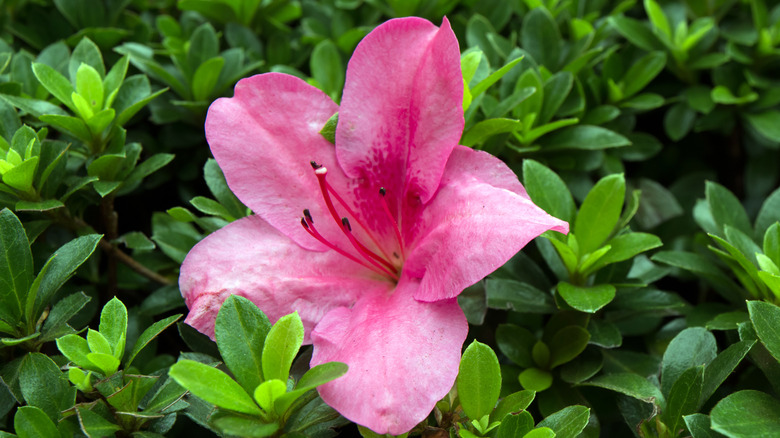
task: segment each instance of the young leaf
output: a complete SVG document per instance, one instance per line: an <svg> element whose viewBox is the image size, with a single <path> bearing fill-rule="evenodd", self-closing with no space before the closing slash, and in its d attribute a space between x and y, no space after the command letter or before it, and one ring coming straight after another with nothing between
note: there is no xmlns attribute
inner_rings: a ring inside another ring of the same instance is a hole
<svg viewBox="0 0 780 438"><path fill-rule="evenodd" d="M271 328L265 340L262 353L262 363L263 377L265 380L276 379L286 382L288 378L291 365L303 341L304 333L304 329L300 318L296 311L293 314L287 315L280 318Z"/></svg>
<svg viewBox="0 0 780 438"><path fill-rule="evenodd" d="M262 412L249 395L242 389L240 385L223 372L210 366L187 359L182 359L170 368L169 376L182 386L197 396L210 403L222 408L252 415L262 415Z"/></svg>
<svg viewBox="0 0 780 438"><path fill-rule="evenodd" d="M472 419L480 419L492 411L498 399L501 386L501 373L497 357L490 347L474 340L464 352L461 360L459 372L456 383L462 407L467 416Z"/></svg>
<svg viewBox="0 0 780 438"><path fill-rule="evenodd" d="M607 239L613 231L619 219L625 196L625 182L623 174L616 174L601 178L587 195L581 206L574 225L574 233L577 237L581 254L589 253L599 248Z"/></svg>
<svg viewBox="0 0 780 438"><path fill-rule="evenodd" d="M121 360L123 356L125 348L128 316L126 307L121 301L114 297L104 306L100 316L99 331L102 336L104 336L111 348L108 353L113 354L114 357Z"/></svg>
<svg viewBox="0 0 780 438"><path fill-rule="evenodd" d="M295 389L282 395L277 398L274 407L277 414L281 416L288 410L292 403L308 391L312 390L318 386L331 381L343 375L347 372L348 368L346 364L339 362L326 362L312 368L302 376Z"/></svg>

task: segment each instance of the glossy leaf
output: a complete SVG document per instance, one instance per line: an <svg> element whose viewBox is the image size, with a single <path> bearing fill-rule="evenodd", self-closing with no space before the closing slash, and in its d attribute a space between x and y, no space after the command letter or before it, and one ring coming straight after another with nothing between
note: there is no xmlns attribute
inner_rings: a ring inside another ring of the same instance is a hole
<svg viewBox="0 0 780 438"><path fill-rule="evenodd" d="M223 372L210 366L187 359L182 359L170 368L169 376L183 387L202 399L219 407L252 415L260 415L261 411L248 394L242 389L240 385Z"/></svg>
<svg viewBox="0 0 780 438"><path fill-rule="evenodd" d="M303 341L304 333L304 329L300 318L296 311L295 313L281 317L271 328L267 334L263 348L261 361L262 363L263 377L265 380L276 379L286 382L288 378L291 365Z"/></svg>
<svg viewBox="0 0 780 438"><path fill-rule="evenodd" d="M464 352L461 361L457 382L458 392L463 410L470 419L479 419L488 414L492 411L498 399L501 386L501 373L497 357L490 347L474 340Z"/></svg>

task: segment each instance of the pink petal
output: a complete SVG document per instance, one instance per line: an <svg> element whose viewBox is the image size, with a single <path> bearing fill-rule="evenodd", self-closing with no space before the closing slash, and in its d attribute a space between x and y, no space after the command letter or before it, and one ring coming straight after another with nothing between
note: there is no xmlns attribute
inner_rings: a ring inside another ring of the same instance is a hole
<svg viewBox="0 0 780 438"><path fill-rule="evenodd" d="M389 433L395 435L407 432L431 412L436 402L445 396L453 385L458 372L461 349L468 330L468 324L455 299L429 303L418 302L412 298L419 282L403 278L398 288L391 294L372 294L361 297L352 309L341 307L330 311L317 326L312 334L314 349L311 366L330 361L340 361L348 364L349 370L346 375L320 387L319 392L324 401L350 420L367 427L380 434Z"/></svg>
<svg viewBox="0 0 780 438"><path fill-rule="evenodd" d="M435 192L448 157L461 136L464 124L462 109L462 80L458 42L445 17L440 29L424 19L409 17L389 21L377 27L358 45L349 63L336 135L337 154L339 162L347 175L355 178L364 177L376 191L381 185L388 190L392 209L396 211L403 196L417 197L426 203Z"/></svg>
<svg viewBox="0 0 780 438"><path fill-rule="evenodd" d="M328 167L330 184L343 188L347 182L336 162L334 147L318 133L328 119L338 111L338 106L321 91L292 76L282 74L268 73L243 79L236 85L234 97L217 99L209 109L205 125L206 136L213 154L220 166L232 191L250 208L274 227L306 248L321 250L325 248L304 231L300 223L303 209L310 209L314 219L330 217L321 196L318 181L310 165L313 160ZM324 236L341 234L332 220L321 220L317 225Z"/></svg>
<svg viewBox="0 0 780 438"><path fill-rule="evenodd" d="M306 343L313 326L333 308L352 305L361 294L390 290L393 284L332 251L316 252L303 249L257 216L252 216L233 222L208 236L191 250L182 264L179 285L190 311L185 322L213 338L215 317L224 300L232 293L252 300L273 321L296 310L302 318L306 332Z"/></svg>
<svg viewBox="0 0 780 438"><path fill-rule="evenodd" d="M414 223L415 227L408 230L406 240L415 242L404 266L404 272L408 275L421 278L421 284L414 297L425 302L455 297L466 287L478 281L502 265L529 242L540 234L550 229L564 233L568 233L568 224L547 214L533 203L512 171L498 159L484 152L458 146L449 158L439 191L430 204L422 207Z"/></svg>

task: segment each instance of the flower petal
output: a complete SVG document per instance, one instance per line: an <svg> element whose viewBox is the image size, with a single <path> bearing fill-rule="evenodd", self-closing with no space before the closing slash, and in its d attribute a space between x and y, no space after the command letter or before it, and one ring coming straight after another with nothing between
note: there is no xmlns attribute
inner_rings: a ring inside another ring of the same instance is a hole
<svg viewBox="0 0 780 438"><path fill-rule="evenodd" d="M309 162L313 160L328 167L330 184L343 188L346 180L336 162L334 147L318 133L328 119L338 111L338 106L321 91L290 75L267 73L243 79L236 85L234 97L217 99L209 109L205 125L206 136L213 154L224 173L229 186L239 199L270 224L305 248L323 250L324 246L311 237L300 224L303 209L310 209L314 218L328 218L329 214L322 199L317 179ZM332 220L318 222L320 233L327 236L340 233Z"/></svg>
<svg viewBox="0 0 780 438"><path fill-rule="evenodd" d="M513 172L498 159L484 152L458 146L453 152L447 165L439 191L431 203L420 208L415 220L404 221L416 225L407 230L406 239L414 242L411 253L404 266L404 273L421 279L421 287L416 291L415 299L433 301L455 297L465 288L497 269L535 237L550 229L564 233L568 233L568 224L551 216L533 204Z"/></svg>
<svg viewBox="0 0 780 438"><path fill-rule="evenodd" d="M347 418L380 434L389 433L395 435L407 432L428 415L436 403L449 392L457 376L462 345L468 330L466 319L455 299L429 303L418 302L412 297L419 283L414 280L402 279L397 289L391 294L366 294L359 299L353 308L340 307L329 312L316 327L312 335L314 349L311 366L330 361L345 362L349 367L348 374L318 388L323 400Z"/></svg>
<svg viewBox="0 0 780 438"><path fill-rule="evenodd" d="M337 154L339 162L347 175L354 178L362 177L374 184L374 189L384 186L394 198L397 207L402 195L416 197L427 203L435 192L451 150L459 141L463 128L462 95L463 89L458 42L445 17L440 29L425 19L411 17L387 21L367 35L357 47L349 63L336 135Z"/></svg>
<svg viewBox="0 0 780 438"><path fill-rule="evenodd" d="M190 311L185 322L213 338L215 318L224 300L231 294L243 296L254 302L272 321L297 310L304 324L307 343L312 329L329 310L342 306L350 306L361 294L388 290L394 287L392 283L332 251L318 252L303 249L257 216L251 216L231 223L205 238L190 251L181 267L179 285Z"/></svg>

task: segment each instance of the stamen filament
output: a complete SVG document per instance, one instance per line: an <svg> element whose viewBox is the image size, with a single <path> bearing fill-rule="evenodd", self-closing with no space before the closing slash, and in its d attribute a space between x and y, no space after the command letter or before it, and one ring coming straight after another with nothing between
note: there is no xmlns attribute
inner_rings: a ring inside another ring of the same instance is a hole
<svg viewBox="0 0 780 438"><path fill-rule="evenodd" d="M325 203L334 220L338 223L342 221L334 207L333 203L329 194L328 185L325 178L327 174L327 168L317 164L315 162L311 162L312 166L315 170L315 174L317 177ZM362 254L365 252L368 256L370 262L372 258L381 262L390 267L391 272L396 268L389 261L384 259L358 242L354 237L350 237L351 233L350 233L342 226L342 230L350 239L350 241L354 240L362 247L363 251L358 251ZM346 204L343 201L339 201L344 205ZM356 217L354 213L352 217ZM381 247L377 243L377 247Z"/></svg>
<svg viewBox="0 0 780 438"><path fill-rule="evenodd" d="M391 265L388 266L389 268L384 267L372 259L372 257L376 258L378 257L363 245L352 235L351 228L348 218L344 217L342 220L342 228L345 234L357 251L372 264L378 268L381 269L397 281L398 279L397 275L394 273L395 267ZM377 260L388 265L386 261L381 258Z"/></svg>
<svg viewBox="0 0 780 438"><path fill-rule="evenodd" d="M305 230L313 237L338 253L359 264L379 274L385 274L385 272L377 270L377 268L368 264L354 256L344 251L328 241L314 228L313 221L308 220L311 216L306 214L309 210L305 210L305 217L301 219L301 223Z"/></svg>
<svg viewBox="0 0 780 438"><path fill-rule="evenodd" d="M381 196L381 203L385 212L390 220L392 222L396 238L398 242L401 253L402 259L405 259L404 248L403 242L398 224L395 218L390 212L390 211L385 198L386 192L385 188L381 186L379 192Z"/></svg>

